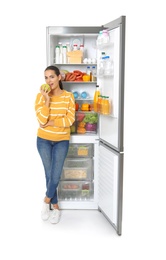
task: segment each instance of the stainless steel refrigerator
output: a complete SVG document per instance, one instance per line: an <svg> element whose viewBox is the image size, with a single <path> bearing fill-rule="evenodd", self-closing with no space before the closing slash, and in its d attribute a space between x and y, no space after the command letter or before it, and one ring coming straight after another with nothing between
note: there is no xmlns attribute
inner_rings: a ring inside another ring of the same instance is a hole
<svg viewBox="0 0 166 260"><path fill-rule="evenodd" d="M124 137L124 87L125 65L125 29L126 17L122 16L117 19L99 27L89 26L84 27L76 26L48 26L46 29L46 38L47 48L46 52L47 60L47 66L55 64L62 70L71 71L76 70L85 71L88 66L94 66L98 69L99 64L101 60L101 53L103 52L110 57L113 63L113 72L111 76L106 75L97 75L97 82L70 82L64 81L63 84L66 90L79 93L78 102L93 102L93 98L97 83L102 93L110 98L111 102L111 113L108 115L98 114L98 127L96 133L91 133L79 134L75 133L71 135L70 144L79 147L79 145L86 145L92 149L90 157L91 163L91 197L83 199L76 195L74 199L66 198L60 200L60 207L63 209L88 209L99 210L107 219L114 228L119 236L122 234L122 213L123 183ZM56 63L55 56L55 47L60 43L64 44L69 43L71 47L75 44L79 45L84 44L84 53L83 60L90 59L91 63L63 63ZM106 29L109 34L109 43L105 44L96 42L100 32ZM81 99L81 92L88 93L86 100ZM90 162L85 160L85 164ZM76 183L80 184L81 182Z"/></svg>

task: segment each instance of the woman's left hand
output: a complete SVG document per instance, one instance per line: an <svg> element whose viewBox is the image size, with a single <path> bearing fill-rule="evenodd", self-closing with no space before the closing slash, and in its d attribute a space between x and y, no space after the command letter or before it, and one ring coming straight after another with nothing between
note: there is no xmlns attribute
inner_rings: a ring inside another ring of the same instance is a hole
<svg viewBox="0 0 166 260"><path fill-rule="evenodd" d="M40 124L40 127L44 128L48 126L54 126L54 120L50 120L44 125Z"/></svg>

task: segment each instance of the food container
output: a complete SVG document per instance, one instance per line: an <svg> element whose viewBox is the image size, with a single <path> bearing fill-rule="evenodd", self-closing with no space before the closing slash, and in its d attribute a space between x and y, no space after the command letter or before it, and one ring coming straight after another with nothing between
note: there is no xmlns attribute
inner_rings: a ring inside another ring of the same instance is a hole
<svg viewBox="0 0 166 260"><path fill-rule="evenodd" d="M68 62L71 64L77 63L75 64L79 63L78 64L82 63L83 54L82 51L78 50L74 50L76 51L67 52Z"/></svg>
<svg viewBox="0 0 166 260"><path fill-rule="evenodd" d="M58 199L61 200L90 200L94 198L94 187L93 182L87 181L60 181L58 189Z"/></svg>
<svg viewBox="0 0 166 260"><path fill-rule="evenodd" d="M91 180L93 177L93 159L91 158L82 158L80 159L66 158L64 165L61 179L66 180Z"/></svg>
<svg viewBox="0 0 166 260"><path fill-rule="evenodd" d="M67 156L69 158L76 157L80 158L81 157L93 157L94 155L94 148L93 144L70 144Z"/></svg>

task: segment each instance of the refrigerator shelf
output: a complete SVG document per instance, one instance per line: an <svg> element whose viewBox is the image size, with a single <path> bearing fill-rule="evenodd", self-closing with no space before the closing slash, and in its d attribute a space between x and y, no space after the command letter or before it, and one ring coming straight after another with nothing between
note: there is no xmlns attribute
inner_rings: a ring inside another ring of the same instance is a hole
<svg viewBox="0 0 166 260"><path fill-rule="evenodd" d="M65 84L97 84L97 82L95 81L91 82L93 81L62 81L64 85Z"/></svg>
<svg viewBox="0 0 166 260"><path fill-rule="evenodd" d="M55 63L52 65L61 66L97 66L97 63L61 63L57 64L59 63Z"/></svg>
<svg viewBox="0 0 166 260"><path fill-rule="evenodd" d="M108 42L110 43L107 43L103 44L105 43L97 45L97 48L101 50L101 49L113 47L114 45L114 43L112 42Z"/></svg>

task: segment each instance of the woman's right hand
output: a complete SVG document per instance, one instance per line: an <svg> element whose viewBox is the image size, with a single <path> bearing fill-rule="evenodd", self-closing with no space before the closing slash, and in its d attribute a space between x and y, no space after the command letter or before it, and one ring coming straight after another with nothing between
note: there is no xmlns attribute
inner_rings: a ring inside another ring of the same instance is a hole
<svg viewBox="0 0 166 260"><path fill-rule="evenodd" d="M45 100L46 107L47 106L49 106L50 96L48 95L50 91L44 90L43 89L41 85L40 90L41 94L44 96Z"/></svg>

